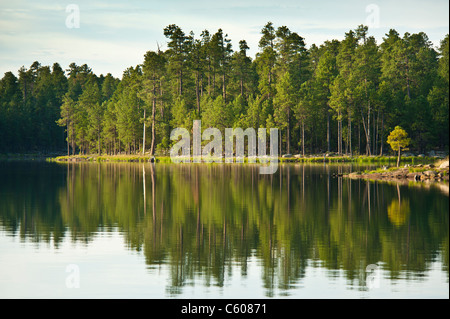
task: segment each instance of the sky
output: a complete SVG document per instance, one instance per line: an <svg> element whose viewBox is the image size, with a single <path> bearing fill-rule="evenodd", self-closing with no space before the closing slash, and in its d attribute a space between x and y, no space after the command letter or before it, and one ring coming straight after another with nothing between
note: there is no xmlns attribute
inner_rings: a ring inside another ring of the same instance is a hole
<svg viewBox="0 0 450 319"><path fill-rule="evenodd" d="M425 32L436 48L449 31L449 0L420 1L416 0L333 0L276 0L241 1L233 0L220 1L190 0L133 0L129 1L83 0L51 1L37 0L0 0L0 78L9 70L15 74L22 67L29 68L34 61L51 66L57 61L64 70L73 62L78 65L87 64L97 75L110 73L119 79L128 67L141 64L147 51L167 48L167 42L162 29L171 24L176 24L187 34L193 31L197 38L204 29L214 34L220 27L232 42L233 49L237 50L239 41L245 39L250 47L249 54L253 59L258 51L258 44L263 26L270 21L277 27L286 26L304 38L308 48L312 44L320 45L329 40L342 40L347 32L362 24L369 26L369 35L374 36L380 44L385 34L394 28L402 35L406 32L412 33Z"/></svg>

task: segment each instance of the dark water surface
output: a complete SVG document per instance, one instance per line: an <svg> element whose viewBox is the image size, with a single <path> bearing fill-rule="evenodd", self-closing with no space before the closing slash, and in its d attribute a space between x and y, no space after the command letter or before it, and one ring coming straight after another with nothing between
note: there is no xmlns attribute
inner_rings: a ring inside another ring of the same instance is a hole
<svg viewBox="0 0 450 319"><path fill-rule="evenodd" d="M0 162L0 298L13 298L449 298L449 205L448 184L439 187L419 184L401 185L335 178L335 173L356 170L356 166L290 165L280 166L276 175L259 175L259 168L253 165L113 164L81 163L64 165L44 162Z"/></svg>

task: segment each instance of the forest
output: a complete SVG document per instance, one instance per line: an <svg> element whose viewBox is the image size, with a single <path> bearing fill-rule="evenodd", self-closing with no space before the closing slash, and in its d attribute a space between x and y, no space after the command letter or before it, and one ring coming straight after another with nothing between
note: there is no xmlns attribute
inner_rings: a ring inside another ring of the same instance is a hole
<svg viewBox="0 0 450 319"><path fill-rule="evenodd" d="M141 64L127 68L120 80L110 74L97 76L88 65L72 63L66 71L57 63L46 67L36 61L29 68L21 67L17 76L12 72L6 72L0 82L0 153L57 152L64 154L136 154L165 155L171 147L170 133L173 128L182 127L192 130L193 120L201 120L203 129L214 127L223 130L227 128L278 128L282 154L318 154L332 152L343 155L383 155L391 152L386 141L389 134L396 126L403 127L411 139L410 151L421 153L437 150L448 151L449 137L449 38L447 34L435 48L424 32L401 35L392 28L379 43L369 33L368 27L363 25L347 32L343 40L329 40L319 46L312 44L308 46L305 39L285 26L275 26L269 21L261 30L258 52L254 58L248 55L249 46L245 40L239 40L237 49L221 28L214 33L204 30L198 37L192 32L187 34L178 25L168 25L163 31L168 43L156 51L147 51Z"/></svg>

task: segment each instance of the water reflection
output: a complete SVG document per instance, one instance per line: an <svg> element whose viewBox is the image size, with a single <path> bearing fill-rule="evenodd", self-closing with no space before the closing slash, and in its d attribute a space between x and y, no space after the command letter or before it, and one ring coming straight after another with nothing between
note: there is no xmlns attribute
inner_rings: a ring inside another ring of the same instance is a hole
<svg viewBox="0 0 450 319"><path fill-rule="evenodd" d="M276 294L288 294L291 289L301 287L309 267L326 269L328 278L344 275L351 289L365 290L366 265L381 264L391 280L404 280L405 271L409 280L420 280L429 269L431 262L440 259L448 279L448 197L435 189L425 191L412 187L338 178L340 173L353 170L351 166L281 165L276 175L260 175L257 166L215 165L109 164L74 163L63 166L41 163L30 167L23 164L11 164L0 169L1 178L5 181L0 187L0 224L7 233L40 242L52 243L56 247L66 238L89 245L99 230L119 229L124 234L128 249L142 253L149 268L162 265L170 269L170 283L167 288L167 295L174 296L180 294L185 286L201 281L202 285L224 287L236 266L240 269L240 277L247 278L250 263L256 260L259 266L266 296L270 297Z"/></svg>
<svg viewBox="0 0 450 319"><path fill-rule="evenodd" d="M410 207L410 203L408 199L404 199L403 202L401 198L400 186L396 185L398 195L398 199L393 199L391 203L388 208L388 215L390 220L392 224L397 226L399 227L405 224L407 220L409 220Z"/></svg>

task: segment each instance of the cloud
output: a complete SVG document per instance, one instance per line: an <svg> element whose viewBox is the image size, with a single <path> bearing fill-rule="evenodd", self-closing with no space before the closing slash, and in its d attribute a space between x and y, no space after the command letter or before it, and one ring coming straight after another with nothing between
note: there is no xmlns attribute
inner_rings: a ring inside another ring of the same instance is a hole
<svg viewBox="0 0 450 319"><path fill-rule="evenodd" d="M110 72L119 77L127 67L142 63L145 52L149 50L156 50L157 44L163 44L167 41L163 34L164 27L170 24L178 24L187 34L192 30L198 37L204 28L213 33L222 28L232 41L235 50L240 39L246 39L251 49L249 54L254 57L258 49L261 28L269 21L273 21L275 27L285 25L305 38L307 45L315 44L319 45L327 40L344 38L346 32L366 22L367 15L366 8L369 4L376 4L380 10L380 28L368 30L379 42L391 28L395 28L399 33L424 31L435 45L448 33L448 1L434 0L425 2L417 0L400 0L396 1L378 0L318 1L274 0L245 1L231 0L220 2L202 0L186 1L175 0L157 1L145 1L133 0L125 2L116 0L110 1L97 1L77 0L80 10L80 29L68 29L65 25L67 14L65 10L70 1L64 2L55 2L22 0L10 1L0 0L0 74L9 71L15 71L23 65L27 66L36 60L44 64L60 63L65 66L72 62L88 64L95 72L104 73Z"/></svg>

